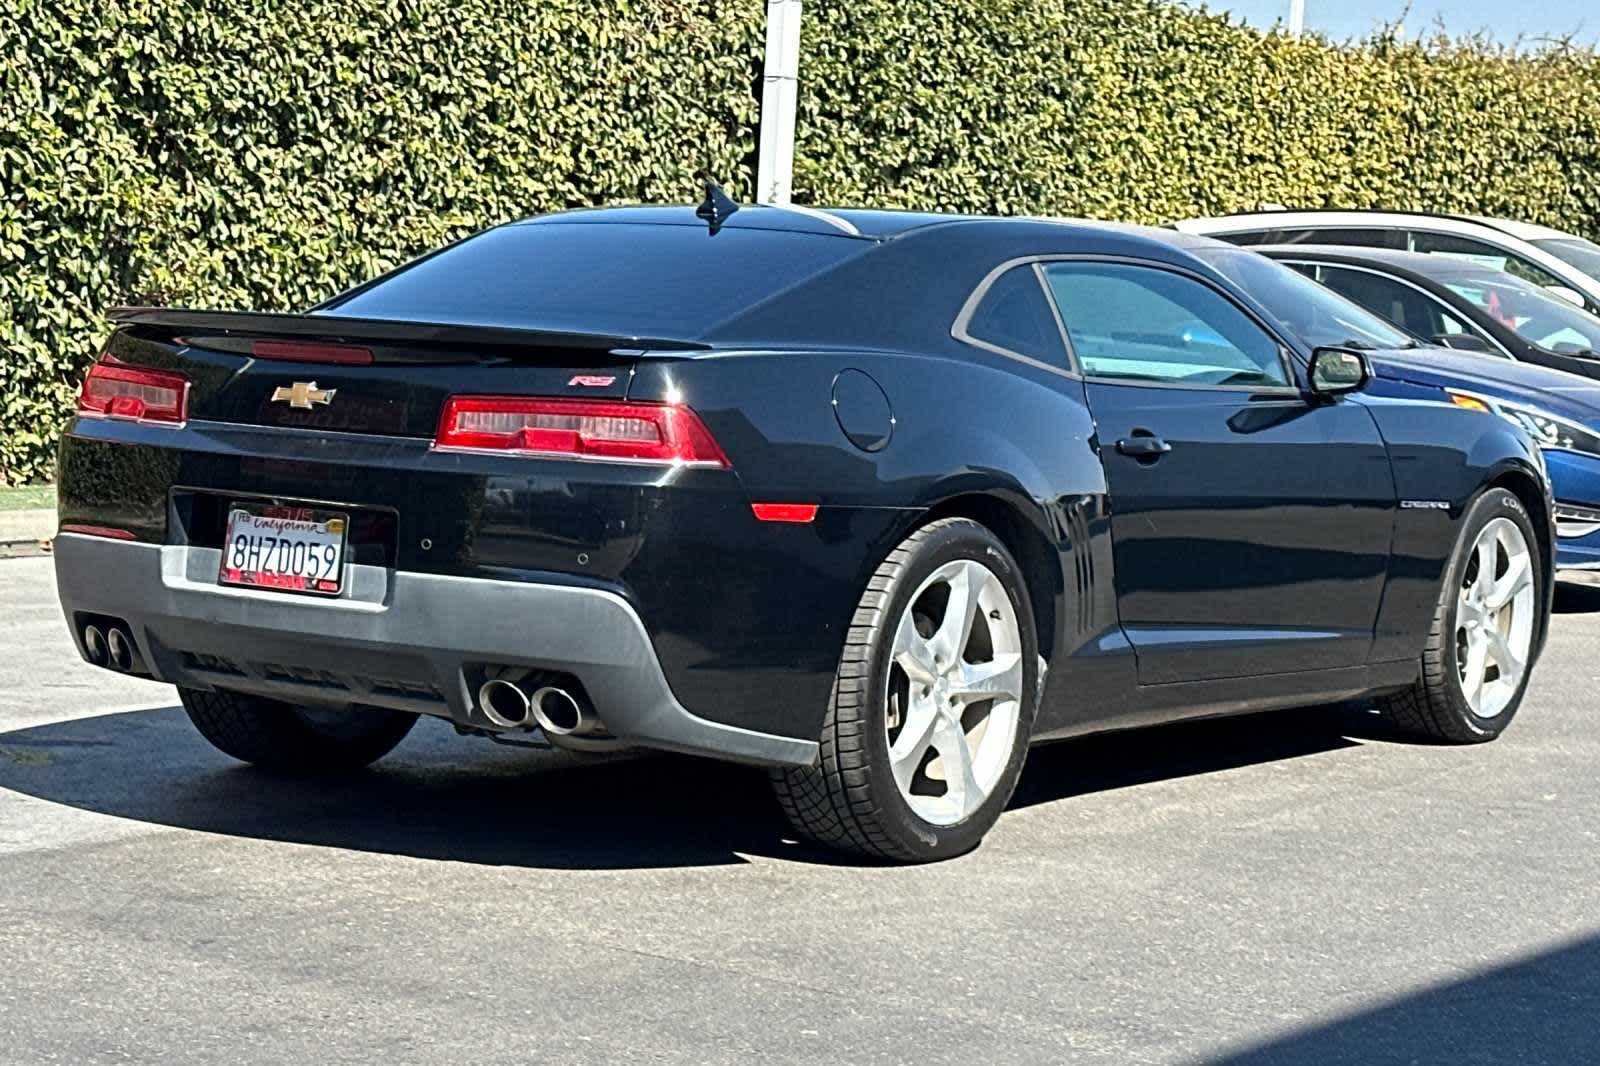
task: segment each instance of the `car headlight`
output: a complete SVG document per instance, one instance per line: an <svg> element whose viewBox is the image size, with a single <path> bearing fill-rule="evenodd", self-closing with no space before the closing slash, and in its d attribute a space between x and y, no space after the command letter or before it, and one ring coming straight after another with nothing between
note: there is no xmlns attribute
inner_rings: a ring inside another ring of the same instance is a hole
<svg viewBox="0 0 1600 1066"><path fill-rule="evenodd" d="M1451 390L1448 395L1456 405L1494 413L1522 429L1540 448L1570 451L1600 458L1600 434L1582 424L1534 407L1476 394L1459 392Z"/></svg>

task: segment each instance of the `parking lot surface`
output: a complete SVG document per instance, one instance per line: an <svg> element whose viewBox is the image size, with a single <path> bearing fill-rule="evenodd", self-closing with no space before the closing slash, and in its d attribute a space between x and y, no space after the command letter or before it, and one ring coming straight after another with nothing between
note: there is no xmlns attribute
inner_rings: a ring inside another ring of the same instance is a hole
<svg viewBox="0 0 1600 1066"><path fill-rule="evenodd" d="M1013 807L978 852L920 869L864 866L794 843L757 772L664 756L588 765L458 737L431 720L374 769L338 783L277 778L231 763L192 732L170 688L99 672L77 661L58 613L50 559L0 560L0 1062L460 1063L586 1062L1589 1063L1600 1053L1600 589L1563 588L1550 644L1516 726L1497 744L1460 750L1397 741L1363 708L1322 708L1095 738L1034 750Z"/></svg>

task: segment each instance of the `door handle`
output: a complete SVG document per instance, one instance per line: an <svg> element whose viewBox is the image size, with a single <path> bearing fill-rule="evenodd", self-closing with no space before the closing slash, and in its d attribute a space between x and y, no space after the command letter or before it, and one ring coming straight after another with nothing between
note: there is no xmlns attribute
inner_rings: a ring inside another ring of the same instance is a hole
<svg viewBox="0 0 1600 1066"><path fill-rule="evenodd" d="M1146 435L1120 439L1116 443L1116 449L1120 454L1142 459L1153 459L1172 451L1172 446L1161 438Z"/></svg>

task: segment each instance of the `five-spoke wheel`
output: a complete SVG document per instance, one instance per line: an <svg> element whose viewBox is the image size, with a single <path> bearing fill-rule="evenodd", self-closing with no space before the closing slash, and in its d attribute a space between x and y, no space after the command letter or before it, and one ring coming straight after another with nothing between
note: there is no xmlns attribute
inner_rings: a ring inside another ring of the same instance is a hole
<svg viewBox="0 0 1600 1066"><path fill-rule="evenodd" d="M1527 510L1512 492L1494 487L1476 499L1463 517L1455 551L1449 563L1429 637L1421 657L1418 681L1407 689L1379 698L1378 705L1399 729L1431 739L1467 744L1493 739L1507 727L1521 702L1540 635L1541 615L1549 578Z"/></svg>
<svg viewBox="0 0 1600 1066"><path fill-rule="evenodd" d="M1522 531L1508 518L1496 517L1479 531L1466 564L1458 598L1455 634L1458 672L1463 696L1471 710L1482 719L1494 718L1503 712L1518 691L1527 665L1534 635L1536 604L1536 581L1534 556Z"/></svg>
<svg viewBox="0 0 1600 1066"><path fill-rule="evenodd" d="M817 766L774 771L775 792L796 829L818 842L878 857L915 862L948 857L973 848L999 817L1020 775L1034 716L1039 656L1032 605L1022 573L1005 545L988 529L968 519L946 518L917 530L892 552L869 581L848 635L820 741L820 760Z"/></svg>
<svg viewBox="0 0 1600 1066"><path fill-rule="evenodd" d="M1015 740L1022 695L1022 649L1016 613L997 574L980 561L961 559L943 565L921 583L896 627L885 694L885 726L892 772L904 798L920 817L935 825L953 825L974 812L993 790L1005 767Z"/></svg>

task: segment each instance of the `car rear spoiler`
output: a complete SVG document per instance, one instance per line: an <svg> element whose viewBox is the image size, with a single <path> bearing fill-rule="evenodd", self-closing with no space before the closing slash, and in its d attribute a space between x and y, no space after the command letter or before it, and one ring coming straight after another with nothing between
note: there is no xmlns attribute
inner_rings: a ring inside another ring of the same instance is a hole
<svg viewBox="0 0 1600 1066"><path fill-rule="evenodd" d="M711 347L703 342L655 337L347 317L319 314L283 314L134 306L112 308L107 315L119 327L149 329L202 346L237 349L253 340L278 340L335 346L353 345L394 350L492 349L505 358L516 359L518 354L551 349L598 354L621 354L656 349L679 350L705 350Z"/></svg>

